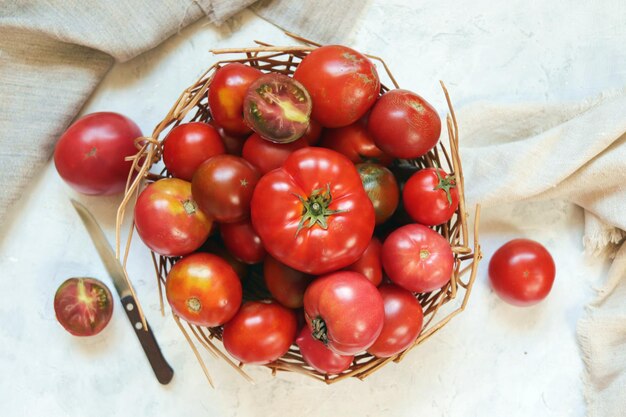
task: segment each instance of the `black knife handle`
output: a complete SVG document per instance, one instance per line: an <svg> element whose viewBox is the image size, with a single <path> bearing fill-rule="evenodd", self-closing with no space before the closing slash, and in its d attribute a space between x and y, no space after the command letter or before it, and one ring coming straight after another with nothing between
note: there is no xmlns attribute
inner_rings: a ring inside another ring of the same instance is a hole
<svg viewBox="0 0 626 417"><path fill-rule="evenodd" d="M127 315L132 325L146 355L158 381L162 384L168 384L172 379L174 374L173 370L164 357L149 325L147 331L144 329L136 302L132 296L127 296L121 299L123 308Z"/></svg>

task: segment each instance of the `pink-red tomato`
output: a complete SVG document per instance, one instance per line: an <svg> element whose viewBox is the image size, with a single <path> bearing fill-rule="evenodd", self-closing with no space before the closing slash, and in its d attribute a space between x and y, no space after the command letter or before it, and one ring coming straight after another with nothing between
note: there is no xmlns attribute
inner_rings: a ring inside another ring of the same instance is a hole
<svg viewBox="0 0 626 417"><path fill-rule="evenodd" d="M443 287L450 279L453 271L454 259L449 242L441 235L425 226L417 224L410 224L401 227L392 232L383 243L382 254L382 262L384 271L393 282L401 287L413 292L426 293Z"/></svg>
<svg viewBox="0 0 626 417"><path fill-rule="evenodd" d="M77 336L91 336L99 333L106 327L112 317L113 309L113 300L111 292L105 284L95 278L70 278L61 284L55 293L54 302L54 308L57 321L71 334Z"/></svg>
<svg viewBox="0 0 626 417"><path fill-rule="evenodd" d="M494 290L504 301L517 306L531 306L546 298L553 285L556 271L554 260L546 248L536 241L525 239L515 239L506 243L494 253L489 263L489 279Z"/></svg>
<svg viewBox="0 0 626 417"><path fill-rule="evenodd" d="M319 340L336 353L342 355L351 355L365 350L373 344L382 330L384 319L384 307L382 297L376 287L361 274L350 271L340 271L318 278L311 283L304 294L304 303L305 319L314 339Z"/></svg>
<svg viewBox="0 0 626 417"><path fill-rule="evenodd" d="M372 136L368 131L363 121L360 120L347 126L331 129L324 129L320 146L332 149L344 155L354 163L371 162L378 163L382 165L388 165L393 161L393 157L385 153L375 144Z"/></svg>
<svg viewBox="0 0 626 417"><path fill-rule="evenodd" d="M316 49L303 59L296 69L293 77L305 86L313 101L312 117L326 127L337 127L346 126L360 119L376 101L380 90L380 82L375 66L367 57L356 51L347 47L338 45L328 45Z"/></svg>
<svg viewBox="0 0 626 417"><path fill-rule="evenodd" d="M382 331L375 343L368 349L368 353L381 358L389 357L401 352L413 344L421 331L423 322L423 310L420 304L412 293L393 284L385 284L378 287L384 302L385 317Z"/></svg>
<svg viewBox="0 0 626 417"><path fill-rule="evenodd" d="M136 229L143 242L153 251L161 255L174 257L188 254L199 248L208 237L212 227L212 219L206 216L199 208L191 193L191 184L186 181L174 178L165 178L151 184L140 193L135 206L134 217Z"/></svg>
<svg viewBox="0 0 626 417"><path fill-rule="evenodd" d="M229 354L239 361L246 364L267 364L276 360L285 354L294 341L297 330L297 321L295 312L275 302L251 301L244 304L234 318L224 325L222 335L224 347Z"/></svg>
<svg viewBox="0 0 626 417"><path fill-rule="evenodd" d="M344 269L360 273L376 286L380 285L383 277L381 259L382 243L375 237L373 237L368 246L359 259L353 264Z"/></svg>
<svg viewBox="0 0 626 417"><path fill-rule="evenodd" d="M396 158L411 159L424 155L437 144L441 130L441 121L436 111L428 102L418 95L406 90L396 89L386 93L376 102L369 116L368 129L372 134L376 144L381 150Z"/></svg>
<svg viewBox="0 0 626 417"><path fill-rule="evenodd" d="M267 256L263 266L263 274L265 283L267 288L273 297L284 306L295 309L303 306L303 301L304 293L307 287L313 279L312 276L296 270L285 265L270 256Z"/></svg>
<svg viewBox="0 0 626 417"><path fill-rule="evenodd" d="M325 374L338 374L349 368L354 359L354 355L339 355L328 348L321 342L313 338L310 331L307 326L304 326L297 337L296 342L300 349L303 359L313 368L319 372Z"/></svg>
<svg viewBox="0 0 626 417"><path fill-rule="evenodd" d="M237 223L221 223L220 228L221 235L227 250L238 259L248 264L255 264L261 262L265 258L266 254L260 238L252 226L249 220L245 220Z"/></svg>
<svg viewBox="0 0 626 417"><path fill-rule="evenodd" d="M361 178L365 190L375 210L375 220L377 225L381 224L388 220L394 213L398 206L400 191L396 180L392 172L384 166L372 163L365 163L356 165L357 170Z"/></svg>
<svg viewBox="0 0 626 417"><path fill-rule="evenodd" d="M173 176L190 182L194 173L201 163L213 156L225 153L225 147L219 134L214 127L206 123L198 122L192 122L190 123L180 124L171 130L164 141L163 152L163 160L167 169Z"/></svg>
<svg viewBox="0 0 626 417"><path fill-rule="evenodd" d="M258 78L264 74L259 70L240 63L231 63L222 67L215 72L208 91L208 102L212 118L217 125L221 127L229 134L235 136L244 136L250 134L252 129L244 122L243 102L249 86Z"/></svg>
<svg viewBox="0 0 626 417"><path fill-rule="evenodd" d="M290 143L281 144L268 141L263 139L255 132L245 142L242 153L242 157L252 164L262 175L274 169L281 167L291 153L297 150L308 146L307 142L302 138Z"/></svg>
<svg viewBox="0 0 626 417"><path fill-rule="evenodd" d="M199 326L214 327L224 324L234 316L240 307L242 299L242 288L238 277L233 268L223 259L215 255L207 253L196 253L180 259L172 268L167 276L165 288L167 299L174 313L188 322Z"/></svg>
<svg viewBox="0 0 626 417"><path fill-rule="evenodd" d="M63 180L78 192L90 195L109 195L123 192L132 167L132 161L126 161L125 158L136 154L135 139L142 136L141 130L134 122L121 114L110 112L99 112L86 115L76 121L66 130L57 143L54 154L54 160L57 171Z"/></svg>
<svg viewBox="0 0 626 417"><path fill-rule="evenodd" d="M418 223L429 226L438 225L449 221L457 209L459 204L459 198L458 191L455 184L454 177L449 177L447 173L441 169L429 168L425 168L412 175L406 183L403 189L403 201L404 207L411 218Z"/></svg>

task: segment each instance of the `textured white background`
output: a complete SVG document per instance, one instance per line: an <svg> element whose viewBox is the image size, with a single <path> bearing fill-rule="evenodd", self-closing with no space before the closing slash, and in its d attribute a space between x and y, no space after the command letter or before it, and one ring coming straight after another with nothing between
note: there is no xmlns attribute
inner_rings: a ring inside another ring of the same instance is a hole
<svg viewBox="0 0 626 417"><path fill-rule="evenodd" d="M282 375L273 379L265 369L248 369L258 383L249 385L227 366L205 355L218 389L211 390L169 313L164 318L159 315L157 294L150 256L139 240L135 238L128 268L149 320L176 375L170 386L158 385L118 302L110 325L99 336L83 339L71 337L55 322L52 302L54 291L69 276L94 276L111 283L68 199L79 199L93 211L113 242L115 210L120 197L91 198L77 195L61 181L50 163L40 177L25 193L5 235L0 238L0 416L114 416L183 415L240 416L381 416L584 416L581 376L583 368L575 338L575 324L606 272L606 263L583 255L582 243L582 211L561 202L519 204L483 210L481 240L485 257L467 310L426 343L413 351L400 365L389 365L363 382L353 379L330 387L297 375ZM437 80L446 80L458 110L468 103L483 100L506 102L575 100L626 85L626 9L619 1L579 2L560 0L548 3L514 0L507 3L442 1L417 6L414 1L374 1L354 34L353 47L385 58L400 84L427 97L443 115L446 110ZM200 21L154 50L113 69L82 112L109 110L127 114L148 134L186 86L190 85L216 59L206 51L212 47L247 46L256 38L279 44L291 43L280 31L251 13L243 11L220 29ZM528 237L542 242L553 254L558 268L554 288L547 301L528 310L511 307L498 300L486 282L487 259L499 245L514 237Z"/></svg>

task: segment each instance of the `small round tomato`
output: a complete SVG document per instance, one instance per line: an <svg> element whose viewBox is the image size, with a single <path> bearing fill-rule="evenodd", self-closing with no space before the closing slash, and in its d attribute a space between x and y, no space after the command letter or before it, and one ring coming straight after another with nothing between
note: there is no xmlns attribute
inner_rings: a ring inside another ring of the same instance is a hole
<svg viewBox="0 0 626 417"><path fill-rule="evenodd" d="M376 286L380 285L383 277L381 259L382 243L374 236L370 242L370 243L361 256L355 263L345 268L347 270L357 272L363 275Z"/></svg>
<svg viewBox="0 0 626 417"><path fill-rule="evenodd" d="M215 255L207 253L196 253L180 259L172 268L167 276L165 288L167 299L174 313L190 323L200 326L213 327L221 325L230 320L237 312L242 300L242 288L238 277L234 270L226 261Z"/></svg>
<svg viewBox="0 0 626 417"><path fill-rule="evenodd" d="M208 103L212 118L217 125L221 127L229 134L235 136L243 136L251 133L250 127L246 125L244 118L243 105L245 96L249 87L255 80L264 74L259 70L240 63L230 63L220 68L215 72L208 91Z"/></svg>
<svg viewBox="0 0 626 417"><path fill-rule="evenodd" d="M431 168L425 168L412 175L406 183L403 189L403 203L407 212L413 220L423 225L432 226L444 223L451 219L458 207L459 203L459 197L454 178L449 176L446 172L441 169Z"/></svg>
<svg viewBox="0 0 626 417"><path fill-rule="evenodd" d="M121 114L110 112L99 112L86 115L76 121L63 133L56 146L54 154L54 161L56 169L63 180L78 192L89 195L108 195L123 192L132 167L132 161L126 161L125 157L136 155L135 139L142 136L142 132L134 122Z"/></svg>
<svg viewBox="0 0 626 417"><path fill-rule="evenodd" d="M381 333L375 343L368 349L368 353L381 358L389 357L394 355L403 351L415 342L422 328L423 320L423 310L420 304L412 293L406 290L392 284L384 284L378 288L383 298L385 314L384 324Z"/></svg>
<svg viewBox="0 0 626 417"><path fill-rule="evenodd" d="M313 119L310 119L309 125L307 130L304 134L301 139L307 142L310 147L317 144L320 138L322 131L322 127L318 122Z"/></svg>
<svg viewBox="0 0 626 417"><path fill-rule="evenodd" d="M365 190L374 208L376 225L381 224L388 220L394 214L399 202L399 190L397 182L392 172L386 168L380 165L371 163L364 163L356 166L358 172L360 176Z"/></svg>
<svg viewBox="0 0 626 417"><path fill-rule="evenodd" d="M134 217L136 229L141 239L152 251L165 256L181 256L191 253L200 247L208 237L212 226L212 220L201 211L192 196L190 182L173 178L165 178L151 184L140 193L135 206Z"/></svg>
<svg viewBox="0 0 626 417"><path fill-rule="evenodd" d="M418 95L406 90L396 89L385 93L374 106L369 116L368 129L372 134L377 146L386 153L397 158L410 159L416 158L425 154L437 144L441 131L441 121L436 111L428 102Z"/></svg>
<svg viewBox="0 0 626 417"><path fill-rule="evenodd" d="M362 121L358 121L345 127L324 130L320 146L332 149L344 155L354 163L371 162L387 166L393 161L393 157L386 154L375 144L373 138Z"/></svg>
<svg viewBox="0 0 626 417"><path fill-rule="evenodd" d="M244 102L244 118L247 124L264 139L279 143L287 143L292 142L303 136L308 129L312 105L310 96L306 89L296 80L280 73L270 73L262 76L252 83L248 89Z"/></svg>
<svg viewBox="0 0 626 417"><path fill-rule="evenodd" d="M307 142L302 138L290 143L281 144L268 141L263 139L255 132L245 142L242 153L242 157L252 164L262 175L274 169L281 167L291 153L297 150L308 146Z"/></svg>
<svg viewBox="0 0 626 417"><path fill-rule="evenodd" d="M99 333L108 325L113 313L113 300L111 292L103 282L93 278L70 278L61 284L55 293L54 302L54 309L57 320L70 334L77 336L91 336Z"/></svg>
<svg viewBox="0 0 626 417"><path fill-rule="evenodd" d="M273 301L252 301L244 304L234 318L224 325L222 335L224 347L229 354L239 361L246 364L267 364L276 360L285 354L294 341L297 330L297 321L295 312Z"/></svg>
<svg viewBox="0 0 626 417"><path fill-rule="evenodd" d="M336 353L342 355L351 355L365 350L373 344L381 332L384 319L384 307L381 295L375 286L361 274L350 271L340 271L318 278L311 283L304 294L304 304L305 318L313 337L322 342Z"/></svg>
<svg viewBox="0 0 626 417"><path fill-rule="evenodd" d="M366 56L348 47L337 45L329 45L317 48L306 56L298 66L293 76L297 80L303 84L310 94L313 102L313 108L312 117L326 127L337 127L346 126L360 119L376 101L380 90L380 82L375 66Z"/></svg>
<svg viewBox="0 0 626 417"><path fill-rule="evenodd" d="M173 176L190 182L194 173L201 163L213 156L225 153L225 148L218 132L210 124L199 122L193 122L189 123L181 124L171 130L164 141L163 152L163 160L167 169Z"/></svg>
<svg viewBox="0 0 626 417"><path fill-rule="evenodd" d="M441 235L425 226L417 224L410 224L397 229L389 235L383 244L382 253L382 263L385 272L394 283L410 291L424 293L439 289L451 279L454 263L454 258L449 242Z"/></svg>
<svg viewBox="0 0 626 417"><path fill-rule="evenodd" d="M263 274L265 283L267 288L273 297L284 306L295 309L303 306L303 299L305 290L313 278L312 276L288 267L270 256L267 256L263 266Z"/></svg>
<svg viewBox="0 0 626 417"><path fill-rule="evenodd" d="M525 239L515 239L506 243L494 253L489 263L489 279L494 290L504 301L517 306L532 306L547 297L553 285L556 273L554 260L546 248L536 241Z"/></svg>
<svg viewBox="0 0 626 417"><path fill-rule="evenodd" d="M328 348L321 342L313 337L307 326L304 326L297 337L296 342L300 349L303 359L314 369L324 374L338 374L349 368L354 359L354 355L339 355Z"/></svg>
<svg viewBox="0 0 626 417"><path fill-rule="evenodd" d="M222 238L227 249L232 254L238 259L248 264L253 264L261 262L265 258L266 254L260 238L252 226L249 220L245 220L237 223L224 223L220 225L220 230Z"/></svg>
<svg viewBox="0 0 626 417"><path fill-rule="evenodd" d="M202 211L219 222L227 223L240 221L249 217L250 203L254 189L259 178L259 173L251 164L242 158L226 154L215 156L203 162L196 171L192 180L192 193Z"/></svg>

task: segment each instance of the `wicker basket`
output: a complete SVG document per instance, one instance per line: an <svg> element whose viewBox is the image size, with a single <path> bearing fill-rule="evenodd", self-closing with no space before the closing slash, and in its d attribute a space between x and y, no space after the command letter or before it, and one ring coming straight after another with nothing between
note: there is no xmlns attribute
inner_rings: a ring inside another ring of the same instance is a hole
<svg viewBox="0 0 626 417"><path fill-rule="evenodd" d="M434 228L451 243L455 261L453 274L449 283L440 290L429 293L416 295L424 310L424 326L415 343L403 352L388 358L377 358L365 353L356 356L350 368L341 374L328 376L314 370L305 363L295 343L280 360L266 365L275 375L277 371L299 372L329 384L351 377L365 378L391 361L400 362L409 350L425 341L465 308L472 288L481 254L478 242L478 227L479 207L476 208L473 247L470 246L462 170L458 150L458 128L446 87L441 83L450 111L446 119L449 139L449 151L441 142L425 156L409 161L398 161L405 166L414 169L438 166L455 176L460 197L459 208L450 221ZM257 68L264 72L277 72L289 75L293 73L299 62L311 51L321 45L290 35L306 45L302 46L276 47L256 40L257 46L249 48L213 50L214 54L234 54L236 58L218 61L206 71L195 84L186 89L150 137L138 138L137 143L140 150L133 158L133 167L140 175L129 177L125 196L119 208L116 225L117 254L125 266L133 233L133 225L126 240L123 258L120 251L121 225L124 220L127 205L137 198L138 193L146 183L168 176L165 170L159 174L149 173L150 168L161 159L161 142L171 128L183 122L196 121L209 121L211 117L207 102L207 92L215 71L226 63L239 62ZM209 353L226 361L245 378L252 381L241 363L234 362L221 348L222 327L205 328L189 324L173 314L175 320L198 360L210 384L214 384L196 344L203 346ZM158 282L162 313L163 309L162 286L171 267L177 259L152 254ZM382 64L389 79L395 88L399 87L384 61L378 57L366 55ZM389 89L381 83L381 94Z"/></svg>

